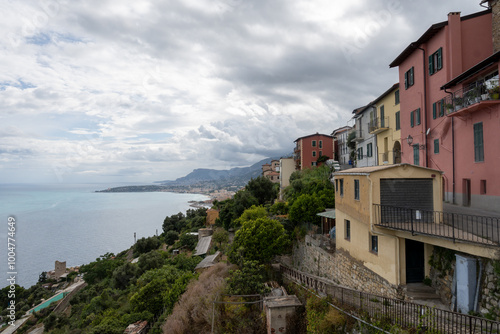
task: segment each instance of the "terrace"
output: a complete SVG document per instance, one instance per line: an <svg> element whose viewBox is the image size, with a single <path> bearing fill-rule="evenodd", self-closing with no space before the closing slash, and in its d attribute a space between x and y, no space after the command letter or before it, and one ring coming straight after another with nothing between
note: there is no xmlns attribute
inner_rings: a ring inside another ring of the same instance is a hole
<svg viewBox="0 0 500 334"><path fill-rule="evenodd" d="M433 211L374 204L374 220L376 226L394 230L410 232L414 235L418 234L423 235L428 235L451 240L454 242L461 242L485 245L496 247L500 247L500 218L496 217L473 215L464 213Z"/></svg>
<svg viewBox="0 0 500 334"><path fill-rule="evenodd" d="M370 120L369 125L369 130L370 134L377 134L389 129L389 122L388 117L377 117L375 118Z"/></svg>
<svg viewBox="0 0 500 334"><path fill-rule="evenodd" d="M456 91L451 95L446 97L444 100L444 104L447 110L447 115L451 117L460 116L464 116L475 111L482 110L493 107L500 104L498 89L498 75L497 77L484 81L482 80L471 83L464 88Z"/></svg>

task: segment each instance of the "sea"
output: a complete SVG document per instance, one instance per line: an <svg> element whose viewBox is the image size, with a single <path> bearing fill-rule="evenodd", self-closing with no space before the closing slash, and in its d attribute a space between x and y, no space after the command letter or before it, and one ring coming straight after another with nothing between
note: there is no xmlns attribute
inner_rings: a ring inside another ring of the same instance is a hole
<svg viewBox="0 0 500 334"><path fill-rule="evenodd" d="M86 264L109 252L116 254L131 247L137 239L161 234L164 217L181 212L185 213L190 207L189 201L203 201L209 199L207 195L164 192L99 193L94 191L127 184L46 184L42 185L16 184L0 184L0 270L1 276L0 288L9 285L8 279L14 275L16 283L26 288L36 283L41 272L53 270L55 261L66 261L66 267ZM16 240L8 246L8 237ZM13 262L15 267L9 267Z"/></svg>

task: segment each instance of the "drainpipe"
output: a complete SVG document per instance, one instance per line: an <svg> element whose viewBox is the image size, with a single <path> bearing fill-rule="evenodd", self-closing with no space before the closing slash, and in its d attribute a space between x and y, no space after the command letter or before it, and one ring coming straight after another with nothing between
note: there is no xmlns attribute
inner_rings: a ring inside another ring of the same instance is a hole
<svg viewBox="0 0 500 334"><path fill-rule="evenodd" d="M426 73L427 73L425 64L426 56L425 50L423 48L416 46L413 42L411 45L416 49L422 50L423 54L423 63L424 85L424 106L423 110L424 130L424 137L425 159L425 167L428 167L427 136L426 132L427 130L427 86L426 81L427 83L427 78Z"/></svg>
<svg viewBox="0 0 500 334"><path fill-rule="evenodd" d="M456 200L455 175L455 150L454 129L454 117L451 117L452 140L452 204L456 204ZM446 90L448 89L444 89L444 93L450 94L450 98L452 102L453 100L453 93L448 91Z"/></svg>
<svg viewBox="0 0 500 334"><path fill-rule="evenodd" d="M370 209L370 232L375 235L379 235L384 236L391 237L395 239L396 247L395 253L396 265L396 284L398 287L401 283L400 270L401 270L400 265L400 254L399 239L398 237L394 235L386 234L382 232L375 231L373 227L373 205ZM370 177L370 175L366 175L370 185L369 194L369 203L373 203L373 183Z"/></svg>

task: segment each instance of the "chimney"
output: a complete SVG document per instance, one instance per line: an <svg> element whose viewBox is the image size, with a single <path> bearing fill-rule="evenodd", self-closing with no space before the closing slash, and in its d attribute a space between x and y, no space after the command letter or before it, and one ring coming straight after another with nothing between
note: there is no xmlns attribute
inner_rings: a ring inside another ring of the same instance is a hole
<svg viewBox="0 0 500 334"><path fill-rule="evenodd" d="M500 51L500 4L498 0L491 0L493 1L489 1L489 5L492 10L492 28L493 48L493 52L495 53L499 51Z"/></svg>
<svg viewBox="0 0 500 334"><path fill-rule="evenodd" d="M449 54L450 72L450 77L453 78L457 76L463 72L462 63L462 48L461 19L460 12L450 12L448 15L448 38L450 50Z"/></svg>

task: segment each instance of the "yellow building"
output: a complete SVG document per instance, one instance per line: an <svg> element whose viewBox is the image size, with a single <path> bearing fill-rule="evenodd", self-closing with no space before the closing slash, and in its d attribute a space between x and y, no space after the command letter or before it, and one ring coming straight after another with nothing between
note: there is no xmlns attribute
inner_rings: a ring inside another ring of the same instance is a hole
<svg viewBox="0 0 500 334"><path fill-rule="evenodd" d="M435 245L464 253L487 258L498 258L498 240L492 241L491 235L481 235L480 228L471 232L470 226L450 222L455 218L443 213L442 194L442 171L406 164L391 165L356 168L334 173L335 180L336 234L336 247L346 251L353 257L359 260L368 268L394 285L398 285L422 281L430 273L429 259Z"/></svg>
<svg viewBox="0 0 500 334"><path fill-rule="evenodd" d="M369 133L378 137L376 138L378 157L378 165L401 163L401 142L400 119L399 82L393 85L393 86L372 102L374 109L370 114Z"/></svg>

